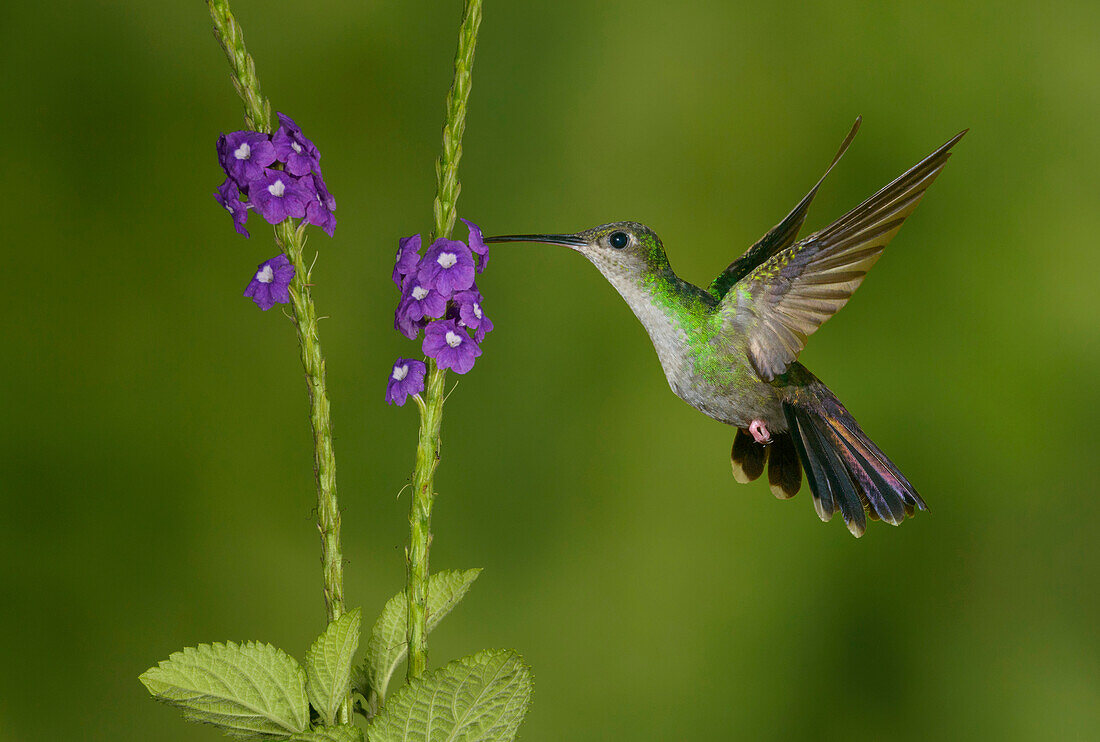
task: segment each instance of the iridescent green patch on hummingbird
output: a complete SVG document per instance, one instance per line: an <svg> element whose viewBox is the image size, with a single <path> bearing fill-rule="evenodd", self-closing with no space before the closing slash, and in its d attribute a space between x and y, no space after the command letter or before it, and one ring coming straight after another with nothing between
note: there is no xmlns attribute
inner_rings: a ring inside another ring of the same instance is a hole
<svg viewBox="0 0 1100 742"><path fill-rule="evenodd" d="M487 238L485 242L538 242L567 246L586 256L622 296L649 334L671 388L681 399L709 416L738 428L730 457L735 477L742 482L754 481L767 469L771 489L778 498L790 498L799 490L805 469L818 515L827 522L839 510L849 530L857 537L864 533L867 517L897 525L926 505L910 482L872 441L834 395L796 359L811 334L843 307L942 169L965 130L830 226L795 241L818 188L849 146L861 123L858 118L823 177L786 217L722 272L705 291L675 275L659 237L644 224L618 221L573 234L510 235Z"/></svg>

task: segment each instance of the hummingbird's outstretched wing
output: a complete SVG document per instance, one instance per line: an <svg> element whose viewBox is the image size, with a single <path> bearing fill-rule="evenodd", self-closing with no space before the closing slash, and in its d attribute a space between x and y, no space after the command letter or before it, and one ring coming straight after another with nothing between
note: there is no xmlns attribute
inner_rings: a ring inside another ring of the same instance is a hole
<svg viewBox="0 0 1100 742"><path fill-rule="evenodd" d="M814 186L780 223L775 226L740 257L728 266L711 284L708 291L718 299L722 299L731 287L758 266L777 253L792 244L804 222L809 208L820 186L849 147L860 126L862 119L861 115L856 120L829 167Z"/></svg>
<svg viewBox="0 0 1100 742"><path fill-rule="evenodd" d="M834 223L779 252L749 273L727 292L719 308L725 321L747 336L750 359L762 379L770 380L783 373L803 348L807 338L847 302L907 217L913 212L926 190L946 164L951 149L967 131L964 130L915 166Z"/></svg>

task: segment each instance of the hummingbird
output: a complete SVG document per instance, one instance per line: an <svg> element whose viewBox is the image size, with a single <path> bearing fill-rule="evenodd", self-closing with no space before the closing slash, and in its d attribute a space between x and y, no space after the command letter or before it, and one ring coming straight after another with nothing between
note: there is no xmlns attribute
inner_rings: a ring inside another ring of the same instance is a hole
<svg viewBox="0 0 1100 742"><path fill-rule="evenodd" d="M797 359L809 336L846 304L944 166L964 130L831 225L798 240L798 235L817 191L850 146L861 124L858 117L824 174L792 211L703 289L679 277L672 269L660 238L646 225L632 221L612 222L571 234L517 234L484 238L488 243L533 242L569 247L585 256L621 295L647 331L671 389L682 400L709 417L737 428L730 453L734 478L741 483L755 481L767 469L770 490L779 499L789 499L799 491L805 471L817 515L826 522L839 510L849 531L857 538L864 535L867 517L896 525L928 507L911 483L871 439L833 393Z"/></svg>

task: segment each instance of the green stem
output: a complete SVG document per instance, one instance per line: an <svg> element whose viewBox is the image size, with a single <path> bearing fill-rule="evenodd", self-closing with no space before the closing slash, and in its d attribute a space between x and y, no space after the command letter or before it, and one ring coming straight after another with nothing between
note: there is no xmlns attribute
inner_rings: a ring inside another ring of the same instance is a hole
<svg viewBox="0 0 1100 742"><path fill-rule="evenodd" d="M232 68L232 79L234 86L244 105L246 124L250 130L272 134L270 123L270 104L261 93L253 59L248 53L244 43L243 33L231 12L227 0L206 0L215 27L213 32L226 54Z"/></svg>
<svg viewBox="0 0 1100 742"><path fill-rule="evenodd" d="M276 242L296 269L289 291L306 379L310 405L310 419L314 440L314 469L317 486L317 523L322 543L323 590L329 622L337 619L345 612L343 592L343 562L340 539L341 520L336 491L335 468L330 411L325 379L325 361L322 354L317 329L317 314L311 295L311 274L303 259L305 222L296 230L293 220L288 219L275 226Z"/></svg>
<svg viewBox="0 0 1100 742"><path fill-rule="evenodd" d="M317 490L317 525L321 535L322 550L323 592L329 622L338 618L345 612L343 592L343 562L340 539L340 513L337 499L330 410L325 381L325 362L321 350L317 329L317 315L310 291L310 271L304 263L303 252L305 244L304 223L298 229L291 218L275 226L276 243L295 268L295 275L289 291L309 396L310 418L314 441L314 468ZM207 0L216 36L226 54L232 69L232 81L244 105L246 124L250 130L271 133L270 104L261 93L254 62L246 49L242 32L226 0ZM346 698L338 716L342 724L349 720L350 703Z"/></svg>
<svg viewBox="0 0 1100 742"><path fill-rule="evenodd" d="M464 133L468 98L472 84L472 72L476 42L482 16L480 0L466 0L464 17L460 29L454 69L454 80L445 100L446 118L442 133L442 153L436 164L437 193L433 206L435 225L434 237L449 237L456 220L458 199L461 187L458 177L458 168L462 153L462 138Z"/></svg>
<svg viewBox="0 0 1100 742"><path fill-rule="evenodd" d="M406 551L408 616L407 632L408 650L407 678L411 680L423 676L427 666L427 619L429 552L432 539L430 524L434 495L434 475L438 464L446 372L438 367L433 359L429 359L427 388L421 411L421 417L409 517L410 543ZM461 188L457 173L461 156L467 104L472 82L472 69L477 36L481 20L481 0L466 0L464 14L460 29L454 68L454 79L446 99L446 119L443 127L441 156L436 164L437 192L434 204L435 227L433 237L449 238L455 222L457 202Z"/></svg>

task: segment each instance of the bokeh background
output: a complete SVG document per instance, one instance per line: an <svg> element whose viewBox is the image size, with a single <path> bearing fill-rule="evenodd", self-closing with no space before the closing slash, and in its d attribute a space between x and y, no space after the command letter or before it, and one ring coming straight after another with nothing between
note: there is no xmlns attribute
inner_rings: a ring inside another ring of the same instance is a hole
<svg viewBox="0 0 1100 742"><path fill-rule="evenodd" d="M534 667L537 693L522 736L529 740L1083 740L1100 738L1100 554L1097 176L1100 159L1100 7L1096 3L652 2L491 2L486 3L462 165L461 212L491 232L570 231L621 218L647 222L662 236L677 271L702 285L787 212L820 175L857 114L865 120L854 146L818 196L808 226L824 226L964 127L972 128L946 170L851 304L814 337L803 355L924 493L933 510L898 529L873 523L862 541L816 518L807 493L779 503L762 483L736 485L727 458L733 431L696 413L670 394L649 342L625 305L589 264L564 249L500 246L481 282L497 330L447 405L432 567L484 567L480 582L431 639L433 664L487 647L517 647ZM278 311L262 313L240 295L256 264L275 254L269 232L253 217L253 239L240 239L210 194L222 179L213 153L216 134L242 127L242 114L202 2L70 2L5 4L0 29L4 314L0 371L0 740L213 740L221 737L150 701L137 674L182 646L222 639L262 638L301 656L323 624L306 401L292 328ZM416 414L382 402L390 360L417 350L391 329L391 260L397 236L429 230L443 96L449 84L460 3L237 0L234 5L273 107L291 113L320 146L340 217L335 239L314 234L316 291L334 415L349 602L373 616L401 586Z"/></svg>

